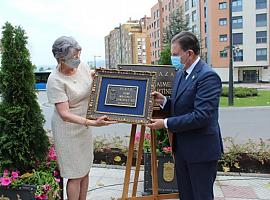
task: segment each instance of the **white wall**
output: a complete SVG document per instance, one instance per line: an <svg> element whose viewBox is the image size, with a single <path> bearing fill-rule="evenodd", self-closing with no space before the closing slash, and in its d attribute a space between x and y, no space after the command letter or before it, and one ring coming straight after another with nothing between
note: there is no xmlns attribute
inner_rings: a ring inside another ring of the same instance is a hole
<svg viewBox="0 0 270 200"><path fill-rule="evenodd" d="M233 33L243 33L243 45L239 45L239 49L243 49L244 55L244 57L243 62L236 62L235 61L234 66L268 66L269 64L269 60L267 61L256 61L256 48L268 48L268 55L269 53L269 42L267 44L256 44L256 31L269 31L269 19L268 22L267 27L256 27L256 14L267 13L267 11L269 16L269 12L265 9L256 10L256 1L250 1L243 0L243 11L241 12L233 12L233 16L243 16L243 29L233 29Z"/></svg>
<svg viewBox="0 0 270 200"><path fill-rule="evenodd" d="M267 68L269 69L262 69L262 81L265 82L269 82L270 84L270 67Z"/></svg>
<svg viewBox="0 0 270 200"><path fill-rule="evenodd" d="M223 83L224 82L228 82L229 80L229 68L213 68L213 70L215 70L219 75ZM234 68L234 72L233 77L235 82L238 82L238 69L236 68Z"/></svg>

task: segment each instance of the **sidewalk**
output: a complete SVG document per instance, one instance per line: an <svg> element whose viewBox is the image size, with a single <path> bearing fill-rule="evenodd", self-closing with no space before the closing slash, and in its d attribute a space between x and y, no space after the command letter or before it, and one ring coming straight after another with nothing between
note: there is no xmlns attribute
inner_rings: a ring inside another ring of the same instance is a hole
<svg viewBox="0 0 270 200"><path fill-rule="evenodd" d="M224 173L218 173L217 179L214 186L215 200L270 200L270 175L243 174L233 173L229 173L229 175L225 175ZM88 200L115 200L121 197L123 185L125 171L123 167L108 166L104 166L96 165L91 169L90 178L90 182L88 196ZM140 172L137 196L142 196L143 192L143 171ZM132 171L131 182L133 179L134 171ZM132 184L130 184L130 193L132 188ZM65 195L65 199L67 199L66 194Z"/></svg>

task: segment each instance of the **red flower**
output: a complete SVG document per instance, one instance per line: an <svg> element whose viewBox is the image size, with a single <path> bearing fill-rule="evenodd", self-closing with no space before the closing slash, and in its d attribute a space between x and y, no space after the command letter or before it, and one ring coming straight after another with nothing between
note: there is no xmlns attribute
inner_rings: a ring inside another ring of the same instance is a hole
<svg viewBox="0 0 270 200"><path fill-rule="evenodd" d="M59 183L60 183L60 179L59 178L55 178L56 182Z"/></svg>
<svg viewBox="0 0 270 200"><path fill-rule="evenodd" d="M145 135L145 139L150 140L151 139L151 135L152 134L148 133Z"/></svg>
<svg viewBox="0 0 270 200"><path fill-rule="evenodd" d="M135 136L135 141L138 142L140 140L141 132L137 132Z"/></svg>
<svg viewBox="0 0 270 200"><path fill-rule="evenodd" d="M13 172L12 173L12 177L13 179L17 179L19 176L19 172L15 171Z"/></svg>
<svg viewBox="0 0 270 200"><path fill-rule="evenodd" d="M59 175L59 172L56 170L55 169L53 173L55 177Z"/></svg>
<svg viewBox="0 0 270 200"><path fill-rule="evenodd" d="M48 198L48 196L44 194L40 195L36 195L35 198L39 200L47 200Z"/></svg>
<svg viewBox="0 0 270 200"><path fill-rule="evenodd" d="M4 170L3 175L3 177L8 177L9 173L9 171L8 170Z"/></svg>
<svg viewBox="0 0 270 200"><path fill-rule="evenodd" d="M4 177L2 178L1 179L1 184L2 186L6 186L10 185L12 181L11 182L11 178Z"/></svg>
<svg viewBox="0 0 270 200"><path fill-rule="evenodd" d="M49 184L46 184L42 186L43 190L47 192L48 191L52 188L51 187Z"/></svg>
<svg viewBox="0 0 270 200"><path fill-rule="evenodd" d="M56 156L55 149L53 146L49 149L49 153L48 156L50 160L55 161L56 161Z"/></svg>

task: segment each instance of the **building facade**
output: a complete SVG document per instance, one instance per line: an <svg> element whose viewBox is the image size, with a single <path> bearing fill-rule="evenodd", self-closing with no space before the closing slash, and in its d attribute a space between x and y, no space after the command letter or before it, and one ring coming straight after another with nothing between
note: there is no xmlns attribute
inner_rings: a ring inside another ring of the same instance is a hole
<svg viewBox="0 0 270 200"><path fill-rule="evenodd" d="M140 20L129 20L127 23L120 25L112 30L109 35L105 36L105 60L106 68L113 69L117 67L117 64L150 64L150 39L147 33L146 25L149 18L145 17Z"/></svg>
<svg viewBox="0 0 270 200"><path fill-rule="evenodd" d="M258 82L270 82L269 51L270 46L269 39L269 0L231 0L232 4L232 32L233 54L233 63L234 81L239 82L249 82L253 83ZM228 82L229 66L229 54L228 49L230 36L229 23L229 0L210 1L206 1L207 13L207 23L208 27L207 31L208 45L207 53L208 57L207 61L219 74L223 82Z"/></svg>

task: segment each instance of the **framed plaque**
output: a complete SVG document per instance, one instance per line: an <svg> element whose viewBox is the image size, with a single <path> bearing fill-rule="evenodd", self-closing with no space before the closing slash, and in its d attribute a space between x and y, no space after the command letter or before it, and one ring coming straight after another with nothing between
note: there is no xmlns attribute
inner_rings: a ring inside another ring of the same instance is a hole
<svg viewBox="0 0 270 200"><path fill-rule="evenodd" d="M97 69L93 82L88 106L87 115L86 117L89 119L95 119L104 115L107 115L110 120L116 120L120 122L136 124L143 124L148 123L152 116L153 108L153 104L154 100L151 94L155 89L156 85L156 72L137 71L113 70L101 69Z"/></svg>

